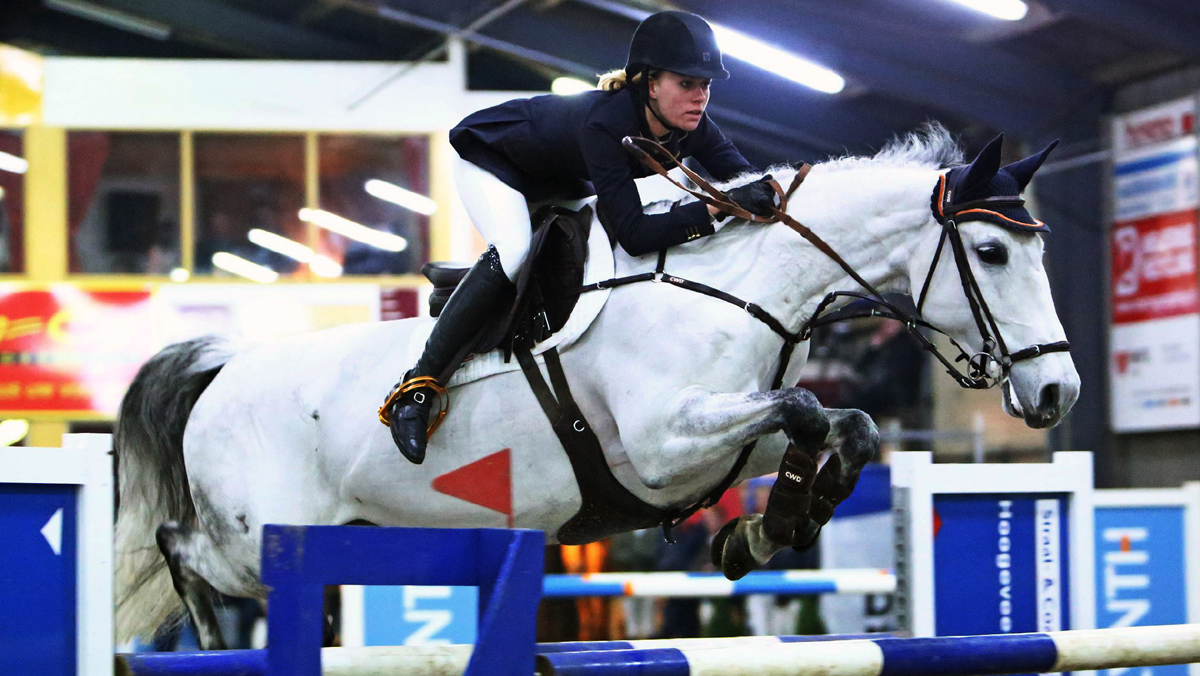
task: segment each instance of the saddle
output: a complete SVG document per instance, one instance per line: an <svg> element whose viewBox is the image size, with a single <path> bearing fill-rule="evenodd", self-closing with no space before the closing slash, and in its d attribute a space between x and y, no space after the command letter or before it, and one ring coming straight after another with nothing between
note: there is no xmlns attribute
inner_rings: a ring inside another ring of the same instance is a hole
<svg viewBox="0 0 1200 676"><path fill-rule="evenodd" d="M534 227L529 253L515 280L515 294L511 302L484 329L470 350L469 354L484 354L498 349L503 350L507 363L514 349L528 349L552 335L565 325L579 298L578 291L583 284L593 211L589 206L577 211L555 205L546 205L537 210L531 218ZM429 298L430 316L437 317L455 289L470 268L441 262L430 262L422 267L422 274L435 286Z"/></svg>

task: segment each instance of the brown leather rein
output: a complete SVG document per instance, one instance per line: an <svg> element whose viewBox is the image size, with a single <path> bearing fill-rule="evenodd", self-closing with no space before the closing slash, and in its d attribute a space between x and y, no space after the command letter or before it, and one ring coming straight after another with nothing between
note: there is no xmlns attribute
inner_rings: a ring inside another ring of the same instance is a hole
<svg viewBox="0 0 1200 676"><path fill-rule="evenodd" d="M769 183L779 197L779 204L773 208L773 215L768 218L758 216L746 210L731 200L728 196L674 157L665 147L653 140L640 137L624 137L623 146L646 166L665 178L677 187L703 202L735 217L753 222L766 224L782 222L798 233L841 267L853 279L865 288L874 292L873 288L825 242L811 230L786 213L788 201L813 168L805 163L799 166L786 192L773 178ZM677 181L651 153L663 155L677 166L685 176L699 187L700 191L691 189Z"/></svg>
<svg viewBox="0 0 1200 676"><path fill-rule="evenodd" d="M799 234L838 265L869 293L835 292L828 294L795 336L802 340L808 339L815 327L839 321L874 316L900 320L923 348L937 358L960 386L970 389L986 389L1004 382L1013 363L1055 352L1069 351L1069 341L1064 341L1035 345L1010 353L1001 337L995 320L981 294L966 259L966 253L955 223L951 218L975 203L959 205L952 214L933 213L945 229L920 295L921 306L946 239L950 239L952 252L974 317L984 342L984 351L972 355L950 337L951 344L961 353L954 361L966 361L969 368L964 375L919 328L946 333L886 300L880 292L864 279L829 245L810 229L786 213L788 200L811 171L811 165L801 164L786 192L772 179L770 184L779 197L779 204L773 208L771 217L760 217L746 210L677 159L662 145L653 140L639 137L625 137L623 146L647 167L697 199L726 213L751 222L767 224L781 222ZM848 315L821 316L840 297L867 301L880 308ZM654 154L667 158L701 190L690 189L673 178ZM997 203L1019 202L1019 198L989 198ZM998 364L1000 375L992 374L989 363ZM944 183L944 177L939 177L939 187Z"/></svg>

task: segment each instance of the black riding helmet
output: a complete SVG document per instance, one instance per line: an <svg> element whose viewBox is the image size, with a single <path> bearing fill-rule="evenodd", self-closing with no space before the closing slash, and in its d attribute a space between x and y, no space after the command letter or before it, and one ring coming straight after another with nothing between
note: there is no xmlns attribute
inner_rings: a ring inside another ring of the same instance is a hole
<svg viewBox="0 0 1200 676"><path fill-rule="evenodd" d="M625 71L630 76L642 70L666 70L682 75L719 80L727 79L729 74L722 65L722 54L718 46L711 26L701 17L691 13L680 11L664 11L649 16L639 24L632 39Z"/></svg>

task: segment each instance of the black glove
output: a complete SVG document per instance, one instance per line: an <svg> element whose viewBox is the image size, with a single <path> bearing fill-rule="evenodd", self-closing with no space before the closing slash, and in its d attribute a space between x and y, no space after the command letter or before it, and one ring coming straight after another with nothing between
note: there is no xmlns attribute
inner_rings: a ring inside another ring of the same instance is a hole
<svg viewBox="0 0 1200 676"><path fill-rule="evenodd" d="M726 195L735 203L751 213L763 217L769 217L773 215L773 210L777 205L777 195L770 183L772 177L768 173L756 181L728 190Z"/></svg>

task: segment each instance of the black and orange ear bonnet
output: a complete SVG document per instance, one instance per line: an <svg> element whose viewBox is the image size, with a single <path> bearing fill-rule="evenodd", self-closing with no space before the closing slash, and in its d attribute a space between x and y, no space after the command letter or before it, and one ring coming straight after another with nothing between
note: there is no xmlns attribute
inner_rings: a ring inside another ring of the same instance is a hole
<svg viewBox="0 0 1200 676"><path fill-rule="evenodd" d="M1003 134L989 143L969 165L952 168L940 178L932 196L931 207L936 219L944 224L949 218L959 223L970 220L981 220L1014 230L1029 232L1049 232L1049 227L1032 216L1025 207L1020 195L1025 190L1034 174L1057 144L1057 139L1039 153L1003 167L1000 166Z"/></svg>

